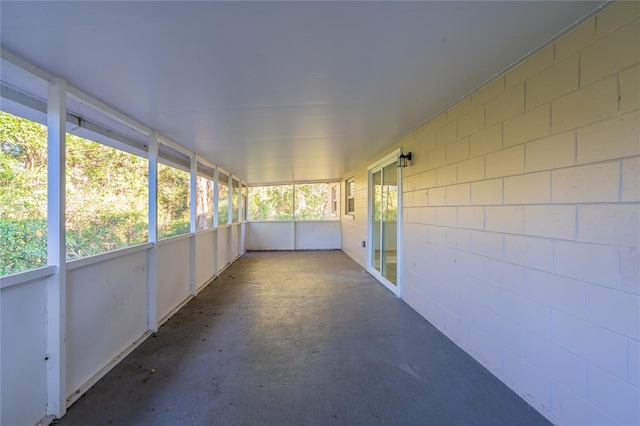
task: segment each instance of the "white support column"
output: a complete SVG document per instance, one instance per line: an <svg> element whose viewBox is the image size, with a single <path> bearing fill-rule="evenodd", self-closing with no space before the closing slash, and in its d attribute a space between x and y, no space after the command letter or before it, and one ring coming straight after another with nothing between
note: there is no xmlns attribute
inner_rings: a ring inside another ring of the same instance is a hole
<svg viewBox="0 0 640 426"><path fill-rule="evenodd" d="M227 221L229 226L227 234L227 252L226 265L231 263L232 259L231 257L232 253L231 239L233 227L233 190L233 178L231 172L228 175L228 188L227 192L228 196L228 219Z"/></svg>
<svg viewBox="0 0 640 426"><path fill-rule="evenodd" d="M55 79L48 85L47 116L48 160L48 200L47 257L48 265L55 266L57 270L47 286L47 413L59 418L66 413L66 238L65 230L66 212L65 198L66 154L66 81L59 79Z"/></svg>
<svg viewBox="0 0 640 426"><path fill-rule="evenodd" d="M218 189L219 172L217 166L214 170L214 205L213 207L214 221L213 225L216 229L219 225L218 218L218 205L219 187Z"/></svg>
<svg viewBox="0 0 640 426"><path fill-rule="evenodd" d="M157 251L158 235L157 212L158 176L158 132L152 132L148 139L148 180L149 184L148 191L148 241L154 245L148 250L148 270L147 293L147 326L148 330L155 332L158 326L157 309Z"/></svg>
<svg viewBox="0 0 640 426"><path fill-rule="evenodd" d="M233 224L233 178L231 174L232 173L229 173L228 178L228 192L227 190L228 198L228 224Z"/></svg>
<svg viewBox="0 0 640 426"><path fill-rule="evenodd" d="M198 162L197 154L193 154L190 158L190 185L191 189L190 194L190 232L193 234L190 239L190 295L195 296L197 291L196 274L196 243L197 221L197 160Z"/></svg>
<svg viewBox="0 0 640 426"><path fill-rule="evenodd" d="M296 199L297 191L297 185L293 183L292 197L293 195L292 206L293 210L292 212L293 234L293 239L292 244L293 250L297 250L296 242L297 238L296 231L297 233L297 228L296 213L295 215L296 209L296 203L297 197Z"/></svg>
<svg viewBox="0 0 640 426"><path fill-rule="evenodd" d="M214 194L213 200L214 202L213 209L214 221L213 225L216 229L214 232L214 249L213 264L214 276L218 276L219 271L218 252L219 249L218 244L219 235L218 224L218 195L219 197L218 186L219 172L217 166L214 170L214 188L213 186Z"/></svg>

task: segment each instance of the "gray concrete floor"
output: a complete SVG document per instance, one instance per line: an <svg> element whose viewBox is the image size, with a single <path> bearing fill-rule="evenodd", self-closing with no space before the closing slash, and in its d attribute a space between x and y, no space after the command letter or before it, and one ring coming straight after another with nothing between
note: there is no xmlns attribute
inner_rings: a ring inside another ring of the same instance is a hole
<svg viewBox="0 0 640 426"><path fill-rule="evenodd" d="M545 419L480 365L445 337L401 300L393 295L341 251L319 252L251 252L242 257L76 402L57 424L62 425L480 425L526 425L549 424Z"/></svg>

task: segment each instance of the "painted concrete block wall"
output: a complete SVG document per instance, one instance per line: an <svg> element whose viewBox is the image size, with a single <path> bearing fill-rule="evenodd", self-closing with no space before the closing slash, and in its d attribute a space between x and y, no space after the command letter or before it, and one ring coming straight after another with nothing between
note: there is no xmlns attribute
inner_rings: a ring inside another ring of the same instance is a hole
<svg viewBox="0 0 640 426"><path fill-rule="evenodd" d="M404 300L547 417L558 424L639 424L640 294L639 262L640 212L640 2L621 2L609 7L389 147L388 152L400 146L414 154L412 164L403 171ZM366 238L366 166L346 177L356 177L357 197L356 220L342 222L343 250L364 266L366 256L359 242Z"/></svg>
<svg viewBox="0 0 640 426"><path fill-rule="evenodd" d="M350 215L343 214L341 217L341 246L342 250L359 263L364 266L366 262L366 249L361 247L361 242L366 240L367 236L367 175L366 164L364 168L359 170L355 173L347 176L347 179L354 179L355 183L354 204L354 214ZM341 188L345 189L345 184L346 180L341 182ZM344 209L347 203L343 200L342 207ZM345 195L345 190L341 192Z"/></svg>

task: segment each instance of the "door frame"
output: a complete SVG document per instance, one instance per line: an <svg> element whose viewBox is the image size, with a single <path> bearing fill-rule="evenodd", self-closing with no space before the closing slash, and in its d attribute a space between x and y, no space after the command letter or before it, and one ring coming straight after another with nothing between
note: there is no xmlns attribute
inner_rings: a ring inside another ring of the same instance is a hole
<svg viewBox="0 0 640 426"><path fill-rule="evenodd" d="M366 268L369 273L374 276L377 280L398 297L402 297L402 261L403 257L402 242L402 218L403 214L402 203L403 198L402 191L402 167L397 167L398 200L396 253L397 259L397 277L396 275L397 286L392 283L373 267L372 245L373 241L374 199L375 186L373 183L373 173L378 171L392 163L397 164L398 158L403 148L399 148L379 160L368 166L368 198L367 236L368 246L366 260Z"/></svg>

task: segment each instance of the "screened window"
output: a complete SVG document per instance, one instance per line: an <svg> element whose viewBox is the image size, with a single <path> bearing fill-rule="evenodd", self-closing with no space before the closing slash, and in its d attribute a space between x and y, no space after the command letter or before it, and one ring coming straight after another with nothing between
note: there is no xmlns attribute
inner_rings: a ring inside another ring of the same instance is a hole
<svg viewBox="0 0 640 426"><path fill-rule="evenodd" d="M229 204L228 179L229 179L228 175L220 173L218 180L218 226L225 225L229 223L229 214L228 210Z"/></svg>
<svg viewBox="0 0 640 426"><path fill-rule="evenodd" d="M258 186L249 188L249 219L256 221L267 221L290 220L294 220L293 209L293 185L277 185L273 186Z"/></svg>
<svg viewBox="0 0 640 426"><path fill-rule="evenodd" d="M233 179L232 184L233 191L232 194L232 222L235 223L239 221L239 214L240 192L240 186L237 180Z"/></svg>
<svg viewBox="0 0 640 426"><path fill-rule="evenodd" d="M196 181L196 230L198 231L207 229L213 227L214 187L213 179L204 176L198 175Z"/></svg>
<svg viewBox="0 0 640 426"><path fill-rule="evenodd" d="M47 265L47 127L40 124L0 111L0 276L28 270Z"/></svg>
<svg viewBox="0 0 640 426"><path fill-rule="evenodd" d="M328 218L329 214L329 185L326 183L316 183L312 184L301 184L295 185L295 191L296 199L294 216L296 220L323 220Z"/></svg>
<svg viewBox="0 0 640 426"><path fill-rule="evenodd" d="M353 214L355 211L355 181L353 178L346 181L345 188L345 192L346 196L345 198L346 204L346 208L345 210L346 214Z"/></svg>
<svg viewBox="0 0 640 426"><path fill-rule="evenodd" d="M338 209L337 185L333 185L331 189L331 213L333 216L337 215Z"/></svg>
<svg viewBox="0 0 640 426"><path fill-rule="evenodd" d="M263 221L318 220L335 219L335 215L331 215L331 184L325 183L312 183L308 184L261 186L250 187L248 195L248 219L254 221Z"/></svg>
<svg viewBox="0 0 640 426"><path fill-rule="evenodd" d="M66 142L66 260L89 256L147 242L148 206L148 167L146 159L122 151L78 136L67 134Z"/></svg>
<svg viewBox="0 0 640 426"><path fill-rule="evenodd" d="M186 233L190 231L190 175L188 172L181 170L162 164L158 164L158 234L159 238L166 238Z"/></svg>
<svg viewBox="0 0 640 426"><path fill-rule="evenodd" d="M242 195L241 199L242 205L241 209L242 213L242 220L247 220L248 218L248 190L246 185L242 185Z"/></svg>

